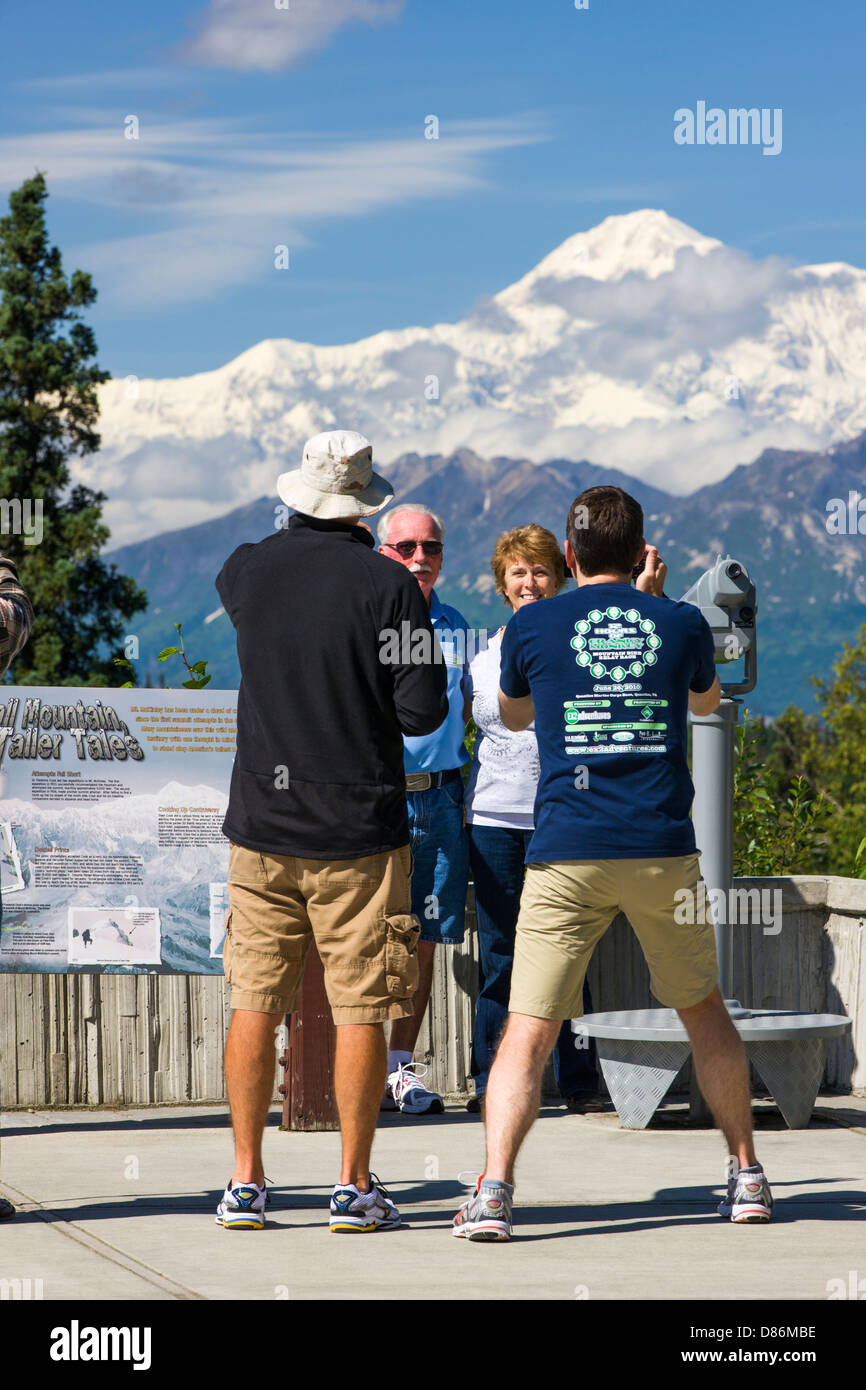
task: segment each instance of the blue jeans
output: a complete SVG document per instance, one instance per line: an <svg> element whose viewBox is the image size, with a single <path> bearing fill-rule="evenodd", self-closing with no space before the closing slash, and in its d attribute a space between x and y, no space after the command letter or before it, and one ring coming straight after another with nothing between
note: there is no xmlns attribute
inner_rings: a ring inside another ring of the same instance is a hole
<svg viewBox="0 0 866 1390"><path fill-rule="evenodd" d="M411 888L411 910L418 916L421 926L420 939L437 944L460 944L465 935L465 911L469 866L468 842L464 820L464 792L462 778L456 778L437 788L406 793L413 865Z"/></svg>
<svg viewBox="0 0 866 1390"><path fill-rule="evenodd" d="M479 990L475 1015L471 1069L478 1095L484 1092L495 1049L507 1018L516 929L525 865L525 854L532 831L470 824L468 830L470 862L474 879L479 948ZM586 1048L575 1048L576 1035L572 1034L570 1020L564 1020L553 1054L555 1081L563 1098L595 1096L598 1092L597 1052L593 1039ZM592 1012L593 1007L588 982L583 983L583 1012Z"/></svg>

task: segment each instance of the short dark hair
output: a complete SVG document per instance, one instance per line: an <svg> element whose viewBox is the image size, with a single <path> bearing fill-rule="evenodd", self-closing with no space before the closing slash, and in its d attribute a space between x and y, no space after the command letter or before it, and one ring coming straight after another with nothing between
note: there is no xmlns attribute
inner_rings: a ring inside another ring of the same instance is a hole
<svg viewBox="0 0 866 1390"><path fill-rule="evenodd" d="M644 532L644 520L641 505L622 489L614 486L596 486L586 490L575 499L569 511L566 533L581 572L588 577L601 573L630 573L637 561Z"/></svg>

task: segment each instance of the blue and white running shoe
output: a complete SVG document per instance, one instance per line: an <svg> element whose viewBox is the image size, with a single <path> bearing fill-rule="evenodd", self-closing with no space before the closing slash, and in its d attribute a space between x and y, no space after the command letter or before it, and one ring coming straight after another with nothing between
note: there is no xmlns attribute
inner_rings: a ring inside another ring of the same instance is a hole
<svg viewBox="0 0 866 1390"><path fill-rule="evenodd" d="M254 1183L239 1183L232 1186L230 1181L217 1207L216 1223L227 1229L262 1229L265 1224L265 1210L268 1199L268 1193L264 1184L260 1187Z"/></svg>
<svg viewBox="0 0 866 1390"><path fill-rule="evenodd" d="M330 1203L330 1231L336 1233L360 1233L393 1229L401 1225L401 1216L396 1206L378 1179L371 1173L370 1178L370 1192L360 1193L355 1185L347 1184L338 1184L334 1187Z"/></svg>

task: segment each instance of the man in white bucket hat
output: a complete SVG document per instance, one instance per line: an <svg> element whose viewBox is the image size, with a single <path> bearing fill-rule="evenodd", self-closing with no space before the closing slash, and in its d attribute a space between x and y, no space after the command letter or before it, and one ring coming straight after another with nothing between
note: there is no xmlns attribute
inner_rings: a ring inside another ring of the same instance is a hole
<svg viewBox="0 0 866 1390"><path fill-rule="evenodd" d="M393 499L393 487L372 469L372 443L356 431L339 430L317 434L304 445L301 468L280 475L277 484L279 497L298 512L320 518L354 520L380 511Z"/></svg>
<svg viewBox="0 0 866 1390"><path fill-rule="evenodd" d="M284 527L257 544L240 545L228 559L215 583L235 630L242 678L238 696L237 749L223 831L230 841L229 904L223 962L234 1012L226 1047L226 1078L235 1139L236 1163L217 1212L217 1223L228 1229L259 1229L264 1225L266 1195L261 1145L273 1089L275 1029L295 1006L307 949L315 938L336 1028L335 1090L342 1131L342 1170L330 1200L330 1230L355 1234L399 1225L398 1210L370 1171L370 1155L386 1073L385 1021L411 1016L418 979L418 919L411 913L409 833L401 736L428 734L440 726L448 711L444 666L392 659L383 646L383 634L404 624L434 641L428 606L415 579L405 568L378 554L363 518L381 510L394 496L390 484L373 472L371 442L352 430L318 434L306 444L300 468L281 475L276 486L283 501L296 510Z"/></svg>

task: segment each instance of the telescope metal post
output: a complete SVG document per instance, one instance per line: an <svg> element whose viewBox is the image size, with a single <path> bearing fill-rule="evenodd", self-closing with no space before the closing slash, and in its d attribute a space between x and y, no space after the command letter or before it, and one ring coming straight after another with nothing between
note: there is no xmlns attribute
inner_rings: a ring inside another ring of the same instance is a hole
<svg viewBox="0 0 866 1390"><path fill-rule="evenodd" d="M714 911L713 916L721 992L726 1001L733 1001L733 934L729 919L733 876L733 806L734 736L739 716L740 701L724 697L714 714L701 717L691 716L693 731L692 756L695 793L693 816L696 839L701 858L702 875L708 895L714 890L722 890L724 907L721 912Z"/></svg>

